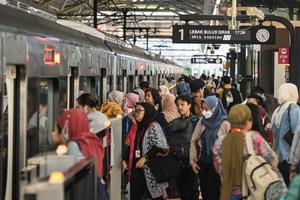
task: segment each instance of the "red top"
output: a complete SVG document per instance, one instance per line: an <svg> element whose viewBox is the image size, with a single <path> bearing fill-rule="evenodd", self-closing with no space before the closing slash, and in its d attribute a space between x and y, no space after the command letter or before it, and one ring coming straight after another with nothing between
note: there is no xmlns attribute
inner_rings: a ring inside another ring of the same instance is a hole
<svg viewBox="0 0 300 200"><path fill-rule="evenodd" d="M76 142L79 146L84 156L88 157L93 156L91 157L96 157L97 165L97 170L98 176L102 177L103 173L103 163L102 165L103 157L103 148L101 140L94 134L89 131L89 124L87 116L85 113L78 109L70 109L72 110L65 111L58 117L57 122L58 125L66 135L68 135L70 141Z"/></svg>

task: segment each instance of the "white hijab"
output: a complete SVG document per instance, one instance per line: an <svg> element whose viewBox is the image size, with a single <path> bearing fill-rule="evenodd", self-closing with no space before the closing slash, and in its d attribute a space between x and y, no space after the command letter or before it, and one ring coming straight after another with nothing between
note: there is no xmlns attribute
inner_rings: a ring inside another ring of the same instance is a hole
<svg viewBox="0 0 300 200"><path fill-rule="evenodd" d="M281 85L278 90L278 103L280 104L279 107L277 107L273 114L272 119L272 125L274 125L278 128L280 125L282 117L285 112L292 103L297 104L299 96L297 86L291 83L285 83Z"/></svg>

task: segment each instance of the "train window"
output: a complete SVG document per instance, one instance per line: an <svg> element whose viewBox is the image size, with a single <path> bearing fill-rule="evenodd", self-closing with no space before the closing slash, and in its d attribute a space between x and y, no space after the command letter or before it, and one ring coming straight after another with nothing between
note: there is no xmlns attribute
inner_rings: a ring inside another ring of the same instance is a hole
<svg viewBox="0 0 300 200"><path fill-rule="evenodd" d="M38 119L39 103L39 95L37 95L39 92L39 79L37 78L30 78L29 77L27 85L28 83L27 110L27 120L28 118L27 127L27 158L31 157L35 155L39 152L38 146L39 142L38 133L38 123L39 117Z"/></svg>
<svg viewBox="0 0 300 200"><path fill-rule="evenodd" d="M39 95L40 96L39 101L39 105L38 112L36 112L38 115L39 121L38 125L39 124L38 128L39 134L38 139L39 137L39 152L46 152L48 149L50 145L51 138L48 137L49 128L50 128L48 123L49 118L48 113L52 111L53 110L49 109L49 97L50 97L48 89L48 81L44 80L41 80L39 86L40 86Z"/></svg>
<svg viewBox="0 0 300 200"><path fill-rule="evenodd" d="M85 93L91 93L91 79L88 77L80 77L79 90L79 95Z"/></svg>
<svg viewBox="0 0 300 200"><path fill-rule="evenodd" d="M31 77L28 81L28 98L27 103L28 110L27 136L27 157L31 157L39 153L53 150L52 138L51 135L53 128L54 121L57 116L56 112L54 111L58 109L58 104L55 97L54 92L55 94L54 81L50 80L43 79L39 80Z"/></svg>

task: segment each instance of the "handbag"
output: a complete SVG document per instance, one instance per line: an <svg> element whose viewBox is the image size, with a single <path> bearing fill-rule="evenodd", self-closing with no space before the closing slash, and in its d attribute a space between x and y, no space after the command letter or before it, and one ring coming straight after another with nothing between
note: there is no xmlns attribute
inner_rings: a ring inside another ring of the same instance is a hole
<svg viewBox="0 0 300 200"><path fill-rule="evenodd" d="M166 182L172 178L177 176L180 172L180 165L179 161L175 159L175 158L172 154L169 148L165 150L167 152L161 153L157 153L156 156L151 157L145 164L149 167L152 174L158 183L161 183Z"/></svg>
<svg viewBox="0 0 300 200"><path fill-rule="evenodd" d="M293 140L294 133L293 135L291 124L290 121L290 117L291 103L288 108L288 117L289 127L289 131L285 134L284 139L291 147Z"/></svg>

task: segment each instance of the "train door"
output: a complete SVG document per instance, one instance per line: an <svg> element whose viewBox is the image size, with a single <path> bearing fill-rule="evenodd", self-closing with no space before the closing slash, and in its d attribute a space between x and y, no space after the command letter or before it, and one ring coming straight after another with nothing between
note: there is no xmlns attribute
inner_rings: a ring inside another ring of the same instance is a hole
<svg viewBox="0 0 300 200"><path fill-rule="evenodd" d="M149 76L148 74L148 81L150 86L156 88L157 88L153 83L153 73L151 69L150 74Z"/></svg>
<svg viewBox="0 0 300 200"><path fill-rule="evenodd" d="M4 89L3 94L3 98L2 107L3 105L2 115L1 119L3 124L2 127L1 147L1 166L2 164L0 181L1 183L1 198L7 200L15 200L19 199L19 187L20 169L25 166L26 159L25 154L26 142L26 100L23 99L26 94L26 84L25 68L21 66L14 66L10 65L5 68L3 85Z"/></svg>
<svg viewBox="0 0 300 200"><path fill-rule="evenodd" d="M157 76L157 84L160 84L161 80L161 72L159 70L158 74L159 73Z"/></svg>
<svg viewBox="0 0 300 200"><path fill-rule="evenodd" d="M106 69L102 68L101 69L100 84L100 89L99 87L101 97L100 95L100 97L101 101L100 102L102 105L105 101L106 103L107 91L110 91L108 90L107 90L108 84L107 77L107 73Z"/></svg>
<svg viewBox="0 0 300 200"><path fill-rule="evenodd" d="M139 75L139 79L138 83L142 82L143 80L144 82L144 76L143 75Z"/></svg>
<svg viewBox="0 0 300 200"><path fill-rule="evenodd" d="M76 99L79 95L79 79L78 68L76 67L71 67L69 68L68 81L68 109L73 108L74 108Z"/></svg>
<svg viewBox="0 0 300 200"><path fill-rule="evenodd" d="M123 75L117 75L116 84L116 89L120 91L123 91L124 90L123 85L124 85L123 82L124 82L123 79L124 79Z"/></svg>
<svg viewBox="0 0 300 200"><path fill-rule="evenodd" d="M127 91L132 91L134 88L134 76L133 75L129 75L127 79Z"/></svg>

